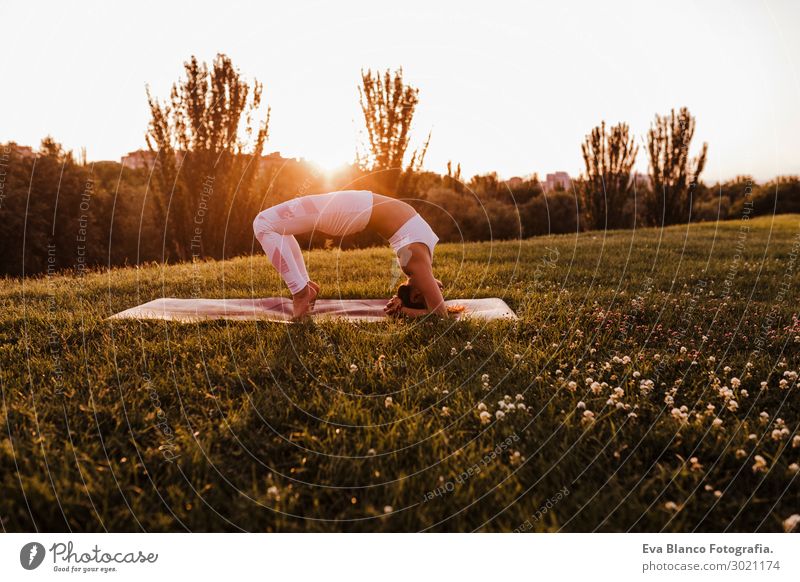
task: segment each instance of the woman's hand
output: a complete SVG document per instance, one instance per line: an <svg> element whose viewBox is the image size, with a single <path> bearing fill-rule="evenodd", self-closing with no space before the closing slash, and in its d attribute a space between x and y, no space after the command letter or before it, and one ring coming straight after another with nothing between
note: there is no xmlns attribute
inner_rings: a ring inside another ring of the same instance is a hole
<svg viewBox="0 0 800 582"><path fill-rule="evenodd" d="M384 308L386 315L391 317L403 315L402 310L403 307L402 302L399 297L395 294L389 301Z"/></svg>

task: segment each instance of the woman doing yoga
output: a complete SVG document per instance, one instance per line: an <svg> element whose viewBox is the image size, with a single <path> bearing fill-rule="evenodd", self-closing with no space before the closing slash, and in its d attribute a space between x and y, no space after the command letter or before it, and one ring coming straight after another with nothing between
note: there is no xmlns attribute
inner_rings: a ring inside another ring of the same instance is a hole
<svg viewBox="0 0 800 582"><path fill-rule="evenodd" d="M254 233L272 264L278 271L293 295L293 315L296 320L309 314L320 291L320 286L309 278L299 245L294 235L311 233L318 231L331 236L344 236L367 230L375 231L386 240L397 255L397 260L407 279L384 309L388 315L422 316L431 312L446 317L447 311L442 293L442 283L433 276L432 263L434 248L439 239L431 228L409 204L396 199L366 191L342 191L300 197L284 202L260 212L253 222Z"/></svg>

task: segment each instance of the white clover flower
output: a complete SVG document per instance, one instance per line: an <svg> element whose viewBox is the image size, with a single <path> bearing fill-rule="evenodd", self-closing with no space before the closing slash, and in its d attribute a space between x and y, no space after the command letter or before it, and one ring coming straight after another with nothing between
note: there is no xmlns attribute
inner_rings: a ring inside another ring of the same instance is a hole
<svg viewBox="0 0 800 582"><path fill-rule="evenodd" d="M390 505L385 505L383 509L384 514L388 514L393 512L393 507Z"/></svg>
<svg viewBox="0 0 800 582"><path fill-rule="evenodd" d="M725 374L729 374L731 372L731 368L729 366L725 366L723 369L723 371Z"/></svg>
<svg viewBox="0 0 800 582"><path fill-rule="evenodd" d="M358 367L356 364L352 363L351 365L350 363L349 370L352 375L353 374L358 371Z"/></svg>
<svg viewBox="0 0 800 582"><path fill-rule="evenodd" d="M737 449L735 454L737 459L741 459L747 456L747 454L745 450L740 448L741 449Z"/></svg>
<svg viewBox="0 0 800 582"><path fill-rule="evenodd" d="M514 354L514 356L513 356L515 361L520 361L522 359L522 355L520 354Z"/></svg>
<svg viewBox="0 0 800 582"><path fill-rule="evenodd" d="M800 470L800 466L799 464L795 462L796 463L792 463L788 466L788 470L790 474L797 474Z"/></svg>
<svg viewBox="0 0 800 582"><path fill-rule="evenodd" d="M710 356L707 361L709 362L707 363L712 363L712 364L716 362L716 358L714 356Z"/></svg>
<svg viewBox="0 0 800 582"><path fill-rule="evenodd" d="M679 511L679 506L673 501L668 501L664 503L664 509L671 512L675 512Z"/></svg>
<svg viewBox="0 0 800 582"><path fill-rule="evenodd" d="M628 418L632 419L636 419L638 417L636 413L635 412L631 412L628 414Z"/></svg>
<svg viewBox="0 0 800 582"><path fill-rule="evenodd" d="M795 435L792 440L792 448L800 448L800 435Z"/></svg>
<svg viewBox="0 0 800 582"><path fill-rule="evenodd" d="M497 420L501 420L505 417L505 413L501 410L497 410L495 414L495 416Z"/></svg>
<svg viewBox="0 0 800 582"><path fill-rule="evenodd" d="M762 424L763 424L767 423L769 419L769 415L766 411L762 411L759 415L759 419Z"/></svg>
<svg viewBox="0 0 800 582"><path fill-rule="evenodd" d="M274 486L270 486L267 490L267 497L270 499L279 500L280 496L278 487L273 485Z"/></svg>
<svg viewBox="0 0 800 582"><path fill-rule="evenodd" d="M369 456L373 456L376 455L376 451L374 448L370 448L367 453Z"/></svg>
<svg viewBox="0 0 800 582"><path fill-rule="evenodd" d="M602 388L601 384L595 381L591 383L590 388L593 394L597 395L601 393Z"/></svg>
<svg viewBox="0 0 800 582"><path fill-rule="evenodd" d="M731 386L735 389L740 387L741 383L741 382L739 378L733 377L730 381Z"/></svg>
<svg viewBox="0 0 800 582"><path fill-rule="evenodd" d="M393 405L393 399L391 396L387 396L385 399L384 404L386 408L391 408Z"/></svg>
<svg viewBox="0 0 800 582"><path fill-rule="evenodd" d="M583 419L586 421L590 421L588 422L594 421L595 415L591 410L585 410L583 413Z"/></svg>
<svg viewBox="0 0 800 582"><path fill-rule="evenodd" d="M764 457L760 455L755 455L754 460L755 462L752 467L752 472L765 472L767 465L767 463Z"/></svg>
<svg viewBox="0 0 800 582"><path fill-rule="evenodd" d="M458 352L456 348L454 347L452 347L450 351L450 355L452 356L456 356Z"/></svg>
<svg viewBox="0 0 800 582"><path fill-rule="evenodd" d="M585 409L586 406L584 402L583 401L579 401L576 406L579 409Z"/></svg>
<svg viewBox="0 0 800 582"><path fill-rule="evenodd" d="M738 404L735 400L732 400L728 401L727 407L729 411L734 412L739 409L738 408Z"/></svg>
<svg viewBox="0 0 800 582"><path fill-rule="evenodd" d="M447 406L443 406L441 410L442 415L446 417L450 415L450 410Z"/></svg>
<svg viewBox="0 0 800 582"><path fill-rule="evenodd" d="M520 402L524 400L524 396L521 394L516 394L515 399L516 401Z"/></svg>
<svg viewBox="0 0 800 582"><path fill-rule="evenodd" d="M574 392L577 388L577 383L574 381L570 381L569 383L568 381L567 387L570 391Z"/></svg>
<svg viewBox="0 0 800 582"><path fill-rule="evenodd" d="M488 382L490 378L490 377L488 373L484 373L481 377L482 382Z"/></svg>
<svg viewBox="0 0 800 582"><path fill-rule="evenodd" d="M747 390L743 389L741 389L740 392L741 397L743 398L747 398L749 397L749 393Z"/></svg>
<svg viewBox="0 0 800 582"><path fill-rule="evenodd" d="M768 384L766 381L762 381L761 383L760 381L760 386L761 390L767 390L768 386Z"/></svg>
<svg viewBox="0 0 800 582"><path fill-rule="evenodd" d="M487 410L485 403L481 402L477 405L477 410L479 411L483 411Z"/></svg>
<svg viewBox="0 0 800 582"><path fill-rule="evenodd" d="M715 490L713 494L714 494L714 496L718 498L722 497L723 493L719 490Z"/></svg>
<svg viewBox="0 0 800 582"><path fill-rule="evenodd" d="M722 419L718 418L715 418L712 422L712 426L715 428L717 428L721 427L723 423Z"/></svg>
<svg viewBox="0 0 800 582"><path fill-rule="evenodd" d="M688 350L687 349L686 347L682 346L680 348L680 353L682 354L686 354Z"/></svg>
<svg viewBox="0 0 800 582"><path fill-rule="evenodd" d="M488 424L491 420L491 415L489 411L484 410L482 412L481 410L479 417L482 425L483 424Z"/></svg>
<svg viewBox="0 0 800 582"><path fill-rule="evenodd" d="M527 411L527 408L525 404L520 402L516 405L517 409L523 411Z"/></svg>
<svg viewBox="0 0 800 582"><path fill-rule="evenodd" d="M471 351L473 347L470 341L466 342L464 350Z"/></svg>
<svg viewBox="0 0 800 582"><path fill-rule="evenodd" d="M635 379L638 379L640 376L641 375L640 372L636 371L634 371L632 375Z"/></svg>
<svg viewBox="0 0 800 582"><path fill-rule="evenodd" d="M748 439L751 440L757 440L757 436L755 433L751 433L748 435Z"/></svg>
<svg viewBox="0 0 800 582"><path fill-rule="evenodd" d="M510 462L512 466L515 466L520 464L523 459L524 459L519 451L514 451L510 458Z"/></svg>

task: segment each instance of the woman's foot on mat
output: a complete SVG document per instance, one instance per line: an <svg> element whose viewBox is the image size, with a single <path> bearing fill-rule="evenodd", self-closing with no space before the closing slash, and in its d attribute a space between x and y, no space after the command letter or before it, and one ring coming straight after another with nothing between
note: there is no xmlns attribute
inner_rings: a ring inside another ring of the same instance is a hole
<svg viewBox="0 0 800 582"><path fill-rule="evenodd" d="M293 295L293 320L299 320L309 316L315 302L318 294L319 286L315 284L312 286L310 282L301 292Z"/></svg>

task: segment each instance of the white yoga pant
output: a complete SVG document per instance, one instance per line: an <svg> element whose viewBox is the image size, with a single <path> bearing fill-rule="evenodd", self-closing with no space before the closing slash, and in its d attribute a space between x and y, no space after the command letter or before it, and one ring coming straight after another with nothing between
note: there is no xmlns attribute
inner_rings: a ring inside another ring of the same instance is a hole
<svg viewBox="0 0 800 582"><path fill-rule="evenodd" d="M254 233L268 257L287 285L292 294L300 292L308 285L309 279L300 247L294 235L312 233L317 231L332 236L343 236L359 232L366 228L372 213L373 196L371 191L343 191L324 194L305 196L287 201L265 210L258 214L253 223Z"/></svg>

